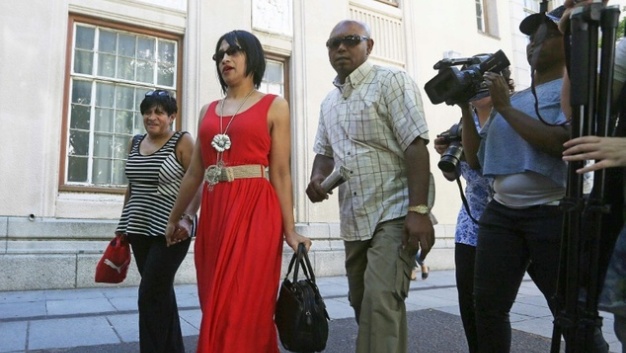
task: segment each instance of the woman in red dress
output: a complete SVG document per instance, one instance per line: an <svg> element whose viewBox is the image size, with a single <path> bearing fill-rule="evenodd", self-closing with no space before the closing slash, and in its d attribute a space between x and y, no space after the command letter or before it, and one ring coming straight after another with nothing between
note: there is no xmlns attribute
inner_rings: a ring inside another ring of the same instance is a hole
<svg viewBox="0 0 626 353"><path fill-rule="evenodd" d="M204 182L200 217L195 245L195 261L202 318L197 351L211 353L279 352L273 317L280 277L283 238L295 250L298 244L304 242L309 249L311 240L295 232L290 164L291 141L289 107L283 98L257 91L265 70L264 52L258 39L251 33L244 31L233 31L223 35L218 41L214 57L222 89L226 96L203 107L200 113L198 136L190 166L183 180L176 203L170 215L167 234L169 243L181 242L176 231L184 210L200 183Z"/></svg>

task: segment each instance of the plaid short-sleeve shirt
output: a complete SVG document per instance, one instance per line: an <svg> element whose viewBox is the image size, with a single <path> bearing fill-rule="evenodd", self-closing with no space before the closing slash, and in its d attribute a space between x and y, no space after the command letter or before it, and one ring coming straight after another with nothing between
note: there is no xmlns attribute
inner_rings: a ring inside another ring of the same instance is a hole
<svg viewBox="0 0 626 353"><path fill-rule="evenodd" d="M338 88L331 91L322 103L318 128L314 146L315 153L334 158L335 167L344 166L352 171L351 178L338 189L340 209L341 237L347 241L370 239L378 223L405 216L408 208L408 189L404 151L418 137L428 141L428 130L424 115L420 93L414 81L404 71L364 63L347 77L343 86L335 78L334 85Z"/></svg>

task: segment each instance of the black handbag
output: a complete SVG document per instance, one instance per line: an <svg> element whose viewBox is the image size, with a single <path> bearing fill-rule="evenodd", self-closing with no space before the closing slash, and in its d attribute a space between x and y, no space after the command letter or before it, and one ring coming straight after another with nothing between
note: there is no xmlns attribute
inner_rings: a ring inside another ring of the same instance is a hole
<svg viewBox="0 0 626 353"><path fill-rule="evenodd" d="M298 250L293 256L290 262L287 273L281 285L275 313L275 321L278 331L280 340L285 349L293 352L302 353L320 352L325 349L328 337L328 314L324 303L315 282L315 277L303 242L298 246ZM297 280L298 272L301 265L306 279ZM295 268L292 282L288 279L295 262Z"/></svg>

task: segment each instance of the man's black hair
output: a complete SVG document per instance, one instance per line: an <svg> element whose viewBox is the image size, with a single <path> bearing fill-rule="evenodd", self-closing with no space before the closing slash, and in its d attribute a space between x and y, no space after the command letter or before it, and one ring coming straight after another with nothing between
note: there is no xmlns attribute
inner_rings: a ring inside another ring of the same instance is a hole
<svg viewBox="0 0 626 353"><path fill-rule="evenodd" d="M253 81L254 85L258 90L265 72L266 64L265 56L263 48L257 37L251 33L243 30L234 30L221 36L217 42L215 50L216 54L219 51L222 41L226 41L231 46L239 46L246 55L246 76L253 74ZM220 61L216 61L216 67L218 71L218 75L222 90L225 93L227 89L227 84L223 79L219 70Z"/></svg>

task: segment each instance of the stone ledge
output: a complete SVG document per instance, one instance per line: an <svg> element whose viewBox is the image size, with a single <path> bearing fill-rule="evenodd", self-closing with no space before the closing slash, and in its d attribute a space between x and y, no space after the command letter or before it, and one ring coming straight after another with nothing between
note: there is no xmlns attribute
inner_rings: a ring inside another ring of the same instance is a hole
<svg viewBox="0 0 626 353"><path fill-rule="evenodd" d="M101 256L96 254L71 254L6 254L0 255L0 268L4 269L0 273L0 291L59 289L116 286L138 286L140 279L134 260L131 263L127 277L122 284L117 285L94 283L95 267ZM332 276L344 274L343 263L343 251L337 251L312 252L310 256L316 276ZM193 253L189 253L178 270L175 282L180 284L187 283L196 283L196 274ZM284 252L281 274L281 278L285 276L292 252Z"/></svg>
<svg viewBox="0 0 626 353"><path fill-rule="evenodd" d="M70 219L14 217L9 217L8 220L7 234L9 238L26 238L31 239L35 238L42 239L56 238L67 239L95 239L112 238L117 224L117 220Z"/></svg>
<svg viewBox="0 0 626 353"><path fill-rule="evenodd" d="M52 289L113 286L109 284L98 284L93 281L96 265L113 234L117 220L93 220L38 218L31 220L26 217L0 217L0 269L0 290L19 290ZM298 232L312 238L313 245L309 256L318 277L344 275L344 243L339 237L339 223L300 223L296 225ZM434 248L427 258L427 263L433 270L454 268L454 239L446 236L450 231L453 238L453 227L436 225L435 230L439 236ZM195 283L196 279L192 245L177 274L176 283ZM127 278L120 286L137 286L140 279L133 260ZM283 257L281 278L285 276L293 251L285 244L283 248Z"/></svg>
<svg viewBox="0 0 626 353"><path fill-rule="evenodd" d="M0 291L50 289L60 289L108 286L135 286L139 284L140 277L133 260L126 280L119 285L99 284L94 282L95 268L100 258L100 254L51 254L47 253L35 254L19 254L14 253L0 255L0 282ZM345 275L344 263L345 257L343 248L339 249L311 251L310 258L317 277ZM434 248L426 260L431 270L441 270L454 268L454 248ZM176 277L176 283L196 283L195 265L192 252L190 252L181 265ZM293 253L290 249L286 249L283 253L281 279L285 276L289 262Z"/></svg>
<svg viewBox="0 0 626 353"><path fill-rule="evenodd" d="M0 285L0 290L32 290L62 288L75 288L76 254L60 255L50 254L42 255L22 254L20 255L0 255Z"/></svg>

